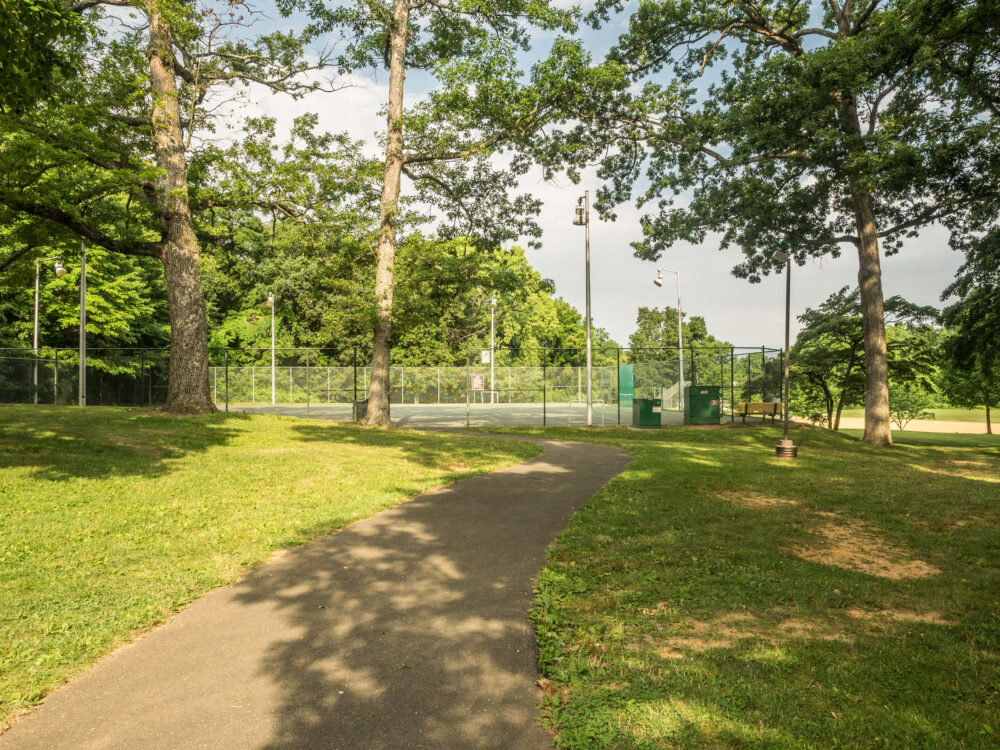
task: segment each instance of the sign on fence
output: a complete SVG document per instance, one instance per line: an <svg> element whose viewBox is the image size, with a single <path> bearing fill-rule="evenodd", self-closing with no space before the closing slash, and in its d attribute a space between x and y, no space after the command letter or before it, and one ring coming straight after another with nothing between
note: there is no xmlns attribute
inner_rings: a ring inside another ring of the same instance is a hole
<svg viewBox="0 0 1000 750"><path fill-rule="evenodd" d="M491 360L491 351L485 349L481 351L481 364L490 364Z"/></svg>
<svg viewBox="0 0 1000 750"><path fill-rule="evenodd" d="M474 390L485 390L485 375L481 374L474 374L471 376L472 388Z"/></svg>

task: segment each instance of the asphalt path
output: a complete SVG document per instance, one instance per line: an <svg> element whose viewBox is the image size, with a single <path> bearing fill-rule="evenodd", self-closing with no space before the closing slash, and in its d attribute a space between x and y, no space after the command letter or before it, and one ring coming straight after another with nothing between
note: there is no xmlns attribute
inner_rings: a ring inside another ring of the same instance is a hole
<svg viewBox="0 0 1000 750"><path fill-rule="evenodd" d="M543 440L544 454L516 466L437 489L305 546L280 555L237 582L198 599L169 622L115 652L53 694L0 737L2 750L103 750L383 748L546 748L552 740L540 725L536 642L528 617L534 577L544 565L546 549L577 508L627 465L628 455L609 446Z"/></svg>

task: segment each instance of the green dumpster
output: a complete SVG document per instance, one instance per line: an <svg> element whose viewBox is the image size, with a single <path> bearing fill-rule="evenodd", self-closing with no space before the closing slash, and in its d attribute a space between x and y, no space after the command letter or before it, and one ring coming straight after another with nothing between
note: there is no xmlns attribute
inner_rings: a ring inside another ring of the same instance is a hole
<svg viewBox="0 0 1000 750"><path fill-rule="evenodd" d="M661 417L662 413L661 404L661 399L656 399L634 398L632 405L632 426L640 428L643 427L661 427Z"/></svg>
<svg viewBox="0 0 1000 750"><path fill-rule="evenodd" d="M690 425L719 425L721 420L721 386L688 386L684 393L684 423Z"/></svg>

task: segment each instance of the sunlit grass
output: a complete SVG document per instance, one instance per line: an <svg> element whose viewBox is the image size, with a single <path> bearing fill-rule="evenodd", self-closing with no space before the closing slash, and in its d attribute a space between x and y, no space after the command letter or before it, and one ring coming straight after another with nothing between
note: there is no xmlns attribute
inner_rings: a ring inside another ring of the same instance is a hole
<svg viewBox="0 0 1000 750"><path fill-rule="evenodd" d="M519 461L539 452L536 446L516 441L401 431L381 431L270 416L223 415L177 418L120 409L0 407L0 723L137 631L150 627L204 592L231 581L281 548L297 545L393 505L428 488Z"/></svg>
<svg viewBox="0 0 1000 750"><path fill-rule="evenodd" d="M632 465L579 511L554 546L539 581L533 615L539 637L549 723L562 748L738 747L743 748L995 748L1000 742L1000 439L983 436L906 436L892 449L871 448L850 437L812 429L794 430L801 457L789 463L773 456L780 429L752 428L635 430L547 430L545 435L615 444L632 452Z"/></svg>

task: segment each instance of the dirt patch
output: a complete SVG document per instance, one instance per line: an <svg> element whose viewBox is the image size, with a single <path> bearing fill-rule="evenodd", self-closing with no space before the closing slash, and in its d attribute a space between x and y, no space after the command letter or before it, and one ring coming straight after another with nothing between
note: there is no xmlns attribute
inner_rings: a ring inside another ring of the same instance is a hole
<svg viewBox="0 0 1000 750"><path fill-rule="evenodd" d="M812 546L800 546L791 549L795 554L808 561L844 568L894 580L931 577L940 573L939 569L911 556L908 551L882 539L860 522L842 520L834 513L820 513L826 520L813 530L825 539L825 543Z"/></svg>
<svg viewBox="0 0 1000 750"><path fill-rule="evenodd" d="M724 615L710 621L700 621L684 625L684 632L643 636L641 641L629 647L633 650L651 650L663 659L680 659L692 652L697 653L719 648L729 648L743 640L750 639L776 646L792 640L811 639L850 642L854 636L833 628L830 623L796 618L786 618L776 623L761 621L752 614L736 612Z"/></svg>
<svg viewBox="0 0 1000 750"><path fill-rule="evenodd" d="M956 625L958 621L937 611L919 612L911 610L893 609L869 610L853 607L846 611L850 617L861 620L871 622L884 621L921 623L948 626Z"/></svg>
<svg viewBox="0 0 1000 750"><path fill-rule="evenodd" d="M746 507L757 509L772 509L782 507L796 506L800 504L798 501L786 498L768 496L756 493L749 492L722 491L715 494L719 498Z"/></svg>

